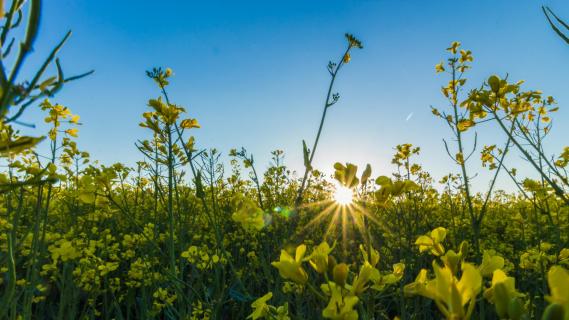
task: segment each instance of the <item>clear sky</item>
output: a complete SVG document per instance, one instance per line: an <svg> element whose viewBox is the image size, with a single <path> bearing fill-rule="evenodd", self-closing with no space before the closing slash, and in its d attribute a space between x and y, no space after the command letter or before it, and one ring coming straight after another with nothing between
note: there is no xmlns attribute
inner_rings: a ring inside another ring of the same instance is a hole
<svg viewBox="0 0 569 320"><path fill-rule="evenodd" d="M271 150L282 149L286 152L286 163L294 169L302 169L302 139L313 141L329 79L326 67L328 60L338 58L345 46L344 32L349 32L361 39L366 48L353 53L351 62L341 71L336 88L341 95L340 102L331 108L315 160L315 167L330 172L335 161L372 164L374 175L389 173L393 168L390 162L395 144L412 143L423 148L419 160L437 179L455 168L444 152L442 138L449 136L448 128L431 114L429 105L443 109L446 105L439 88L448 79L434 73L434 65L445 58L445 48L455 39L472 51L475 59L468 83L476 87L492 73L526 80L526 89L540 89L558 99L560 108L548 147L551 153L557 153L567 142L569 111L565 106L569 104L569 48L548 26L540 7L544 3L569 21L569 1L559 0L395 1L332 1L211 1L45 0L41 32L31 64L37 63L69 29L74 33L60 55L67 75L95 69L94 75L69 85L53 100L68 106L82 117L79 145L103 163L121 162L131 164L142 158L134 146L135 140L147 137L146 129L137 127L149 99L159 94L144 72L154 66L171 67L175 73L170 89L172 101L183 106L203 125L196 135L198 146L217 148L226 154L230 148L243 146L254 153L260 171L268 166ZM499 132L486 125L477 128L482 143L503 143ZM33 110L20 120L39 124L37 134L43 134L39 112ZM487 175L482 174L474 181L478 188L485 186ZM509 160L524 164L516 155Z"/></svg>

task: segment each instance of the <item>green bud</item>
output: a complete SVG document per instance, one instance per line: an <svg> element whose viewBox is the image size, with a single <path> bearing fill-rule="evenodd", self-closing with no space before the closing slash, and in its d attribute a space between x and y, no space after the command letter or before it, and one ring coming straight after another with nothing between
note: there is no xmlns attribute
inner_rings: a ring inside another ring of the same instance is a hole
<svg viewBox="0 0 569 320"><path fill-rule="evenodd" d="M335 258L331 255L329 255L328 258L328 273L332 275L334 269L337 264L337 262Z"/></svg>
<svg viewBox="0 0 569 320"><path fill-rule="evenodd" d="M349 268L345 263L340 263L335 266L333 270L333 279L335 283L343 287L345 284L348 276Z"/></svg>
<svg viewBox="0 0 569 320"><path fill-rule="evenodd" d="M492 91L497 92L499 91L500 87L500 78L494 75L493 75L488 78L488 83L492 90Z"/></svg>

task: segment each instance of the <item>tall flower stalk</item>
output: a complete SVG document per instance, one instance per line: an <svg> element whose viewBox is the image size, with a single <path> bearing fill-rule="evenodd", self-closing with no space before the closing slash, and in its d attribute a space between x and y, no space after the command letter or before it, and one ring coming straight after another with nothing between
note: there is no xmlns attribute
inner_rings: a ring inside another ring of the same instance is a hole
<svg viewBox="0 0 569 320"><path fill-rule="evenodd" d="M327 68L331 76L327 92L322 115L315 139L311 149L308 149L305 141L303 139L303 151L305 171L302 180L301 184L298 190L295 205L297 207L302 203L304 191L307 187L307 182L309 174L313 169L312 164L317 146L320 138L328 109L333 105L337 103L340 97L338 93L333 93L333 89L336 78L343 65L348 63L351 59L350 51L355 48L362 49L363 47L362 43L351 34L345 34L348 44L346 50L338 62L334 62L330 61Z"/></svg>

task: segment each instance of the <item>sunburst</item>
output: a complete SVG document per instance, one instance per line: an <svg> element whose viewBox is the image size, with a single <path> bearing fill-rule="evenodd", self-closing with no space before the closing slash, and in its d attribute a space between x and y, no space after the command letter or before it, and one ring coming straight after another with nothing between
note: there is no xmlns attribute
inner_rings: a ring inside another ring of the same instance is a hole
<svg viewBox="0 0 569 320"><path fill-rule="evenodd" d="M354 189L348 188L337 183L333 190L331 199L325 200L310 204L304 207L322 207L321 211L317 214L303 227L303 231L321 224L327 224L326 229L325 238L331 236L337 230L341 230L342 243L346 246L353 230L357 232L364 238L366 242L370 241L369 224L370 222L380 227L385 228L377 218L368 211L364 201L360 199Z"/></svg>
<svg viewBox="0 0 569 320"><path fill-rule="evenodd" d="M343 206L347 206L353 203L353 197L354 193L353 190L344 186L337 186L334 191L333 197L335 202L340 205Z"/></svg>

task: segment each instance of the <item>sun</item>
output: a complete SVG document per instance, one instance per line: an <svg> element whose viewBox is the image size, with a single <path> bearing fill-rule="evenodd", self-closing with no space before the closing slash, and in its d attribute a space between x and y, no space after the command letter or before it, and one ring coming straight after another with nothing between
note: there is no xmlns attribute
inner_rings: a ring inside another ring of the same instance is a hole
<svg viewBox="0 0 569 320"><path fill-rule="evenodd" d="M337 186L334 192L333 196L336 203L343 206L351 204L353 201L353 193L352 189L342 186Z"/></svg>
<svg viewBox="0 0 569 320"><path fill-rule="evenodd" d="M365 200L361 200L358 195L353 189L346 187L334 181L332 181L331 196L326 199L306 204L300 207L312 207L319 211L310 221L303 226L302 232L308 232L309 229L322 224L327 224L325 233L325 237L341 237L343 245L347 249L348 244L348 239L353 236L353 232L356 232L369 239L370 235L368 229L371 223L387 231L381 222L372 214L368 210L365 204Z"/></svg>

